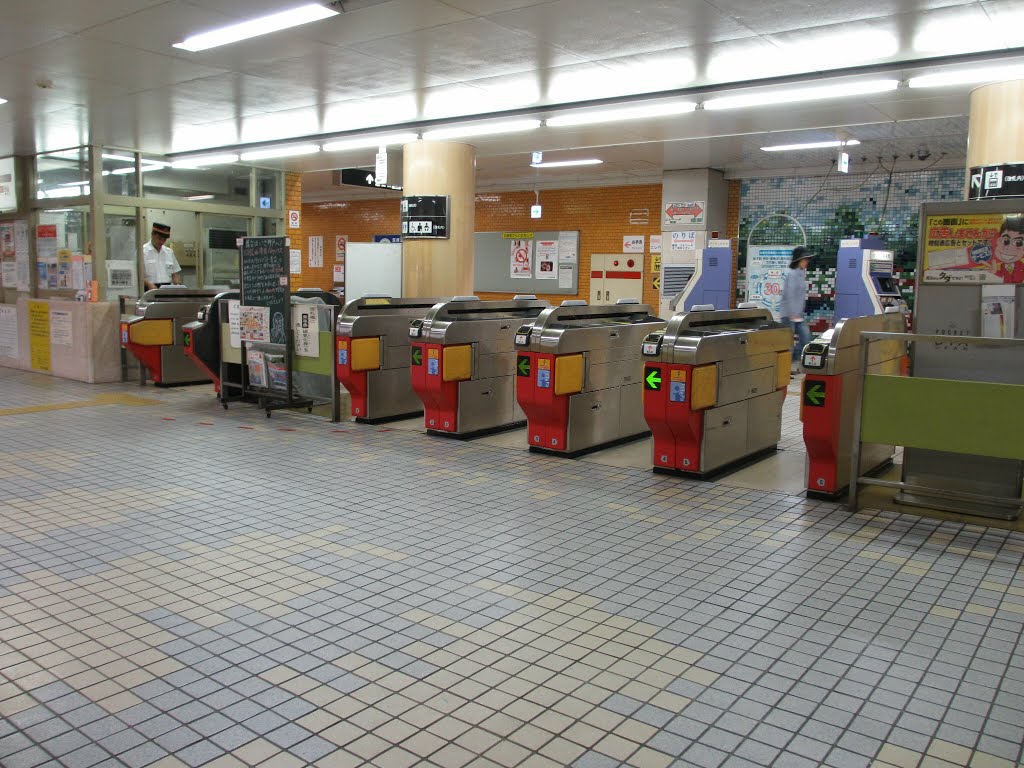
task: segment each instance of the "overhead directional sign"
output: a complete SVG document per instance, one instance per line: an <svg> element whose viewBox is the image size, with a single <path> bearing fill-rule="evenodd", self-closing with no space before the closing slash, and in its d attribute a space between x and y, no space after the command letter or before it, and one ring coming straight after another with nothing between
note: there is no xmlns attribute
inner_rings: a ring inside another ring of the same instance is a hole
<svg viewBox="0 0 1024 768"><path fill-rule="evenodd" d="M972 200L990 198L1024 197L1024 163L1010 163L987 166L971 167L970 172L970 187L968 198Z"/></svg>
<svg viewBox="0 0 1024 768"><path fill-rule="evenodd" d="M517 375L521 377L529 377L531 369L530 358L527 356L517 356Z"/></svg>
<svg viewBox="0 0 1024 768"><path fill-rule="evenodd" d="M334 184L337 186L348 185L382 189L397 190L401 190L402 186L390 185L386 183L378 183L377 175L375 171L371 170L355 168L336 170L334 173Z"/></svg>
<svg viewBox="0 0 1024 768"><path fill-rule="evenodd" d="M826 402L826 382L822 381L814 381L805 379L803 390L803 403L805 406L818 407L823 407Z"/></svg>
<svg viewBox="0 0 1024 768"><path fill-rule="evenodd" d="M644 388L648 390L657 391L661 390L662 381L660 368L655 367L645 367L644 372Z"/></svg>
<svg viewBox="0 0 1024 768"><path fill-rule="evenodd" d="M413 346L415 347L411 347L411 364L417 366L422 365L422 349L419 347Z"/></svg>

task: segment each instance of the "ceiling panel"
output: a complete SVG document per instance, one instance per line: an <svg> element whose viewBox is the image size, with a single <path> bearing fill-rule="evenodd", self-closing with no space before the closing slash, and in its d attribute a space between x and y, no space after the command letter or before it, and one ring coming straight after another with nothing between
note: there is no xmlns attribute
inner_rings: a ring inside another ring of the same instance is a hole
<svg viewBox="0 0 1024 768"><path fill-rule="evenodd" d="M810 3L805 0L759 0L755 3L748 0L714 0L716 7L741 23L766 34L883 17L907 13L915 13L928 9L949 6L962 6L976 4L973 0L863 0L859 2L824 2Z"/></svg>
<svg viewBox="0 0 1024 768"><path fill-rule="evenodd" d="M55 28L68 32L79 32L89 28L165 2L168 0L86 0L79 2L68 2L64 0L4 0L2 8L3 19L5 24L9 22L34 26Z"/></svg>
<svg viewBox="0 0 1024 768"><path fill-rule="evenodd" d="M357 10L337 16L326 23L318 23L301 28L304 36L328 44L342 46L351 46L372 41L381 41L377 53L384 56L389 56L396 51L402 36L418 30L432 29L471 18L468 14L438 0L395 0L387 3Z"/></svg>

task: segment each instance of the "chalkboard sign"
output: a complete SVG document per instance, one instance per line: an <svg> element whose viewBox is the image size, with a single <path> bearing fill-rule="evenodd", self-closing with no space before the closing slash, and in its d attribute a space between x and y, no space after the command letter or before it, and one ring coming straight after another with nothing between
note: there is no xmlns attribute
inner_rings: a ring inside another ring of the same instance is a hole
<svg viewBox="0 0 1024 768"><path fill-rule="evenodd" d="M408 196L401 199L401 227L403 239L445 239L449 238L448 225L448 208L449 198L445 196Z"/></svg>
<svg viewBox="0 0 1024 768"><path fill-rule="evenodd" d="M290 298L289 273L289 250L284 237L247 237L242 239L240 277L241 306L265 307L269 309L267 320L268 324L266 341L275 344L287 344L287 322Z"/></svg>

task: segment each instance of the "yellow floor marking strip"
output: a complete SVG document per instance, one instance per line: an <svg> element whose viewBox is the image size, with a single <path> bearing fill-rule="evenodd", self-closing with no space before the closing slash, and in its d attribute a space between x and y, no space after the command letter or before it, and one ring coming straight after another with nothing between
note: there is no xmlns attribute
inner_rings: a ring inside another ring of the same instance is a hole
<svg viewBox="0 0 1024 768"><path fill-rule="evenodd" d="M158 400L125 394L110 393L99 395L89 400L22 407L18 408L0 409L0 416L8 416L39 413L62 410L76 409L106 405L121 405L133 407L140 407L158 405L162 404Z"/></svg>

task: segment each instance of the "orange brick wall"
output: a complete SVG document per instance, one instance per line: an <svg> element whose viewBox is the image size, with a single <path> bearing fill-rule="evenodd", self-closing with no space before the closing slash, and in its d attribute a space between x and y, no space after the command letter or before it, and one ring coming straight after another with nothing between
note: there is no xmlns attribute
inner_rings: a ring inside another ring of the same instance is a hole
<svg viewBox="0 0 1024 768"><path fill-rule="evenodd" d="M577 298L588 299L590 287L590 255L596 253L621 253L623 235L644 235L649 249L650 237L661 233L660 226L661 184L651 185L541 191L540 197L544 217L538 220L530 219L529 212L536 199L533 191L487 193L479 196L475 211L475 231L580 231L579 286ZM307 236L322 235L325 240L325 264L333 261L334 235L347 234L352 242L371 242L374 234L392 234L400 231L399 203L397 198L383 200L336 203L307 203L302 206L303 253ZM659 293L653 288L649 250L644 255L644 288L642 300L657 307ZM635 209L648 209L647 225L630 225L630 212ZM509 298L512 293L480 293L481 299ZM324 273L325 283L315 284L328 290L332 276L329 267ZM539 296L556 302L573 297L560 294ZM302 279L308 280L304 262Z"/></svg>

